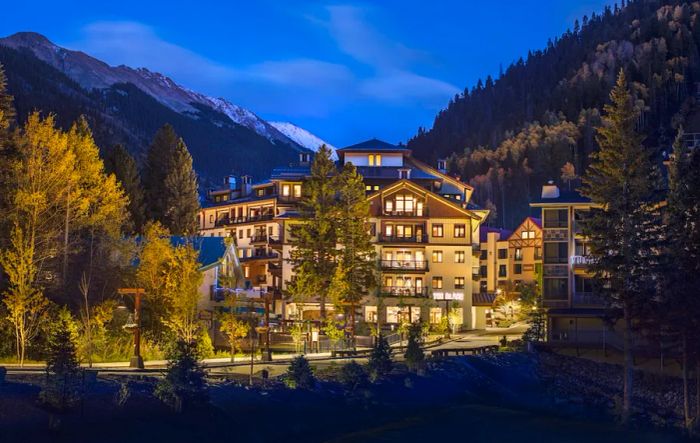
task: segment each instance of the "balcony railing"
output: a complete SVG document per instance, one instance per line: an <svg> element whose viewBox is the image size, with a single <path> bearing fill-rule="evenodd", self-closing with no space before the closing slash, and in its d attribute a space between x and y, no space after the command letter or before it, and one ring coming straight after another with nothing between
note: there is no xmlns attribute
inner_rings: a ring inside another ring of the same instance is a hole
<svg viewBox="0 0 700 443"><path fill-rule="evenodd" d="M405 210L389 210L385 209L381 212L383 216L398 217L426 217L429 215L428 208L423 208L419 209Z"/></svg>
<svg viewBox="0 0 700 443"><path fill-rule="evenodd" d="M379 242L394 243L426 243L428 239L428 235L402 236L379 234Z"/></svg>
<svg viewBox="0 0 700 443"><path fill-rule="evenodd" d="M424 260L414 261L416 260L381 260L381 266L383 270L411 271L428 271L428 262Z"/></svg>
<svg viewBox="0 0 700 443"><path fill-rule="evenodd" d="M268 239L268 236L265 234L257 234L250 238L250 242L253 243L267 243Z"/></svg>
<svg viewBox="0 0 700 443"><path fill-rule="evenodd" d="M275 252L267 252L263 253L256 253L250 256L245 256L238 259L241 261L247 261L259 259L275 259L279 258L279 254Z"/></svg>
<svg viewBox="0 0 700 443"><path fill-rule="evenodd" d="M593 257L586 255L575 255L570 257L570 263L573 268L585 268L593 264Z"/></svg>
<svg viewBox="0 0 700 443"><path fill-rule="evenodd" d="M219 219L215 222L215 226L225 226L234 224L238 224L252 222L271 220L274 218L274 214L261 214L261 215L242 217L224 217Z"/></svg>
<svg viewBox="0 0 700 443"><path fill-rule="evenodd" d="M599 294L592 292L575 292L573 295L573 304L576 306L593 306L600 307L605 306L605 301L603 297Z"/></svg>
<svg viewBox="0 0 700 443"><path fill-rule="evenodd" d="M422 288L408 287L404 287L386 286L381 288L381 294L385 296L406 297L428 297L428 288L424 287Z"/></svg>

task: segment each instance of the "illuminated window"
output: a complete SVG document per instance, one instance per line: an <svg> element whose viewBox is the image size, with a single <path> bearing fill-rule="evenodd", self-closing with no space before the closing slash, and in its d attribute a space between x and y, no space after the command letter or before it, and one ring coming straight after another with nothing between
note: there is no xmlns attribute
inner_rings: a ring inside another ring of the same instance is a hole
<svg viewBox="0 0 700 443"><path fill-rule="evenodd" d="M437 276L432 278L432 288L435 289L442 289L443 287L443 281L442 277L437 277Z"/></svg>
<svg viewBox="0 0 700 443"><path fill-rule="evenodd" d="M464 289L465 285L465 278L463 277L455 277L454 281L454 285L455 289Z"/></svg>
<svg viewBox="0 0 700 443"><path fill-rule="evenodd" d="M535 232L533 231L523 231L521 235L521 238L524 239L534 239L535 237Z"/></svg>
<svg viewBox="0 0 700 443"><path fill-rule="evenodd" d="M465 252L463 251L455 251L455 263L465 263Z"/></svg>
<svg viewBox="0 0 700 443"><path fill-rule="evenodd" d="M523 253L522 248L515 248L514 255L514 260L519 261L521 261L523 258Z"/></svg>
<svg viewBox="0 0 700 443"><path fill-rule="evenodd" d="M444 235L443 225L441 224L433 224L432 227L432 236L435 237L443 237Z"/></svg>
<svg viewBox="0 0 700 443"><path fill-rule="evenodd" d="M369 154L368 157L368 165L371 166L377 166L377 167L381 166L381 154Z"/></svg>
<svg viewBox="0 0 700 443"><path fill-rule="evenodd" d="M301 196L301 184L296 184L294 185L293 186L293 196L296 198L300 198Z"/></svg>
<svg viewBox="0 0 700 443"><path fill-rule="evenodd" d="M365 188L367 192L372 191L372 186L370 185L366 185Z"/></svg>
<svg viewBox="0 0 700 443"><path fill-rule="evenodd" d="M466 233L465 226L464 224L455 224L454 227L454 237L457 238L464 238Z"/></svg>
<svg viewBox="0 0 700 443"><path fill-rule="evenodd" d="M391 200L385 200L385 211L389 213L393 212L393 201Z"/></svg>
<svg viewBox="0 0 700 443"><path fill-rule="evenodd" d="M378 191L379 189L379 185L374 185L373 188L374 191Z"/></svg>
<svg viewBox="0 0 700 443"><path fill-rule="evenodd" d="M284 185L282 185L282 196L288 197L290 194L291 189L290 185L286 184Z"/></svg>
<svg viewBox="0 0 700 443"><path fill-rule="evenodd" d="M244 266L244 274L245 278L249 278L250 276L250 268L246 266L245 268Z"/></svg>
<svg viewBox="0 0 700 443"><path fill-rule="evenodd" d="M441 251L437 251L437 250L432 252L432 262L435 263L442 263L443 261L443 252Z"/></svg>

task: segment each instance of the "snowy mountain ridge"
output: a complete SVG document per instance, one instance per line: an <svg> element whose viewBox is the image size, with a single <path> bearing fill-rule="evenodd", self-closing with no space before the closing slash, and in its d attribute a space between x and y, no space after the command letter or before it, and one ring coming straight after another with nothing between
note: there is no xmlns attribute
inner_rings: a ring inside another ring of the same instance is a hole
<svg viewBox="0 0 700 443"><path fill-rule="evenodd" d="M269 122L269 124L290 139L302 146L315 152L319 150L320 146L325 144L328 147L333 151L333 158L337 160L336 148L322 139L308 131L289 122L281 122Z"/></svg>

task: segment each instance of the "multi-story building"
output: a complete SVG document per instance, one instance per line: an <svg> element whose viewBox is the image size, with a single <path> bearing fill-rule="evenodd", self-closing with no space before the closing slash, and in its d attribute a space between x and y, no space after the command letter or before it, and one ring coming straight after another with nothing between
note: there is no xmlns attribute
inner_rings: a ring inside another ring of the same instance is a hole
<svg viewBox="0 0 700 443"><path fill-rule="evenodd" d="M551 183L543 187L541 198L531 204L531 207L541 210L543 241L543 283L542 288L543 304L547 311L548 325L548 339L552 342L601 343L606 330L602 318L604 313L602 300L594 292L594 286L590 270L589 245L587 238L583 235L581 222L594 206L588 199L575 192L564 192Z"/></svg>
<svg viewBox="0 0 700 443"><path fill-rule="evenodd" d="M339 167L351 161L363 176L370 205L370 226L378 260L380 287L365 296L361 305L361 316L365 321L374 322L378 319L387 324L419 320L437 322L456 302L464 328L473 328L472 293L473 246L478 244L479 228L488 213L469 204L473 188L446 174L445 161L439 161L436 169L412 157L409 149L374 139L337 150ZM201 235L232 236L237 244L241 263L249 287L264 287L281 295L273 308L286 318L317 319L320 312L319 300L306 301L302 304L281 297L293 275L290 253L290 226L299 223L297 205L302 195L304 183L310 172L310 154L300 154L300 163L273 170L269 181L254 185L244 176L239 184L232 178L227 179L225 189L209 192L210 203L202 209L199 219Z"/></svg>

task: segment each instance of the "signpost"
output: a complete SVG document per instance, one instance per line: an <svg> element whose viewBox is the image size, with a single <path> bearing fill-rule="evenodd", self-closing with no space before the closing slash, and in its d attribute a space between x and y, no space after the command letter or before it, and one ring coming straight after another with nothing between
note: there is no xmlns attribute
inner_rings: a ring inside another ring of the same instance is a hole
<svg viewBox="0 0 700 443"><path fill-rule="evenodd" d="M133 355L130 359L130 367L134 368L143 369L144 367L144 363L140 353L141 325L141 305L142 297L145 293L144 288L120 288L117 292L121 295L133 295L135 300L134 305L134 309L133 324L128 324L124 325L124 329L131 330L134 336L134 350Z"/></svg>

